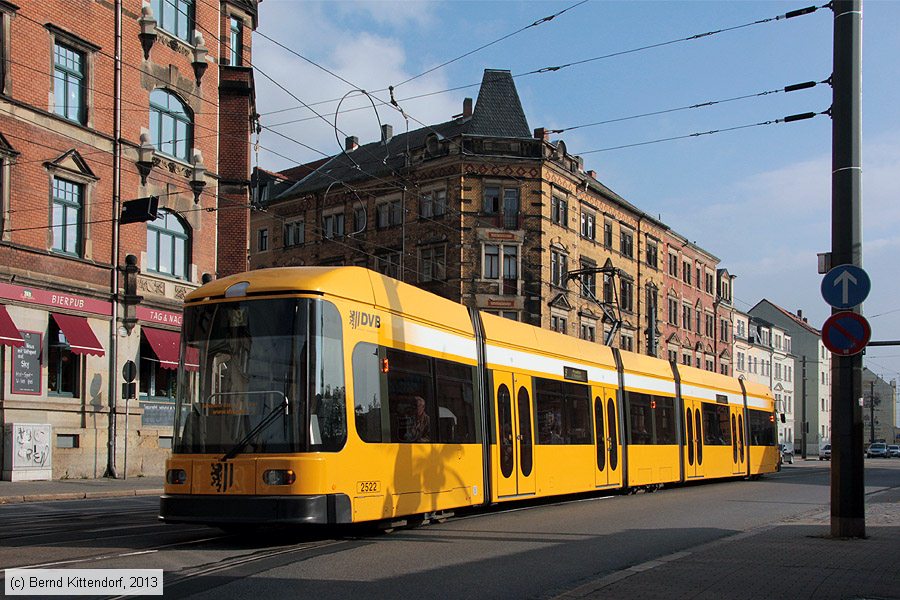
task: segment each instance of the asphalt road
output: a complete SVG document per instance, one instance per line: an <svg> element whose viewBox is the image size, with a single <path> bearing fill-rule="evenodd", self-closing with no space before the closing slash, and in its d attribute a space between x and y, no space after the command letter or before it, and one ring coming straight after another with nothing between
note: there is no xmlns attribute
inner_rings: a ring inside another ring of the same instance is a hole
<svg viewBox="0 0 900 600"><path fill-rule="evenodd" d="M511 509L458 516L443 523L382 533L361 528L319 529L308 531L263 531L251 536L228 535L208 527L163 525L156 522L157 499L150 497L39 503L0 506L0 567L89 568L164 568L166 597L231 598L313 598L317 600L357 598L545 598L554 596L597 577L743 531L829 510L829 464L806 462L757 481L735 481L677 487L650 494L601 496L540 504L521 504ZM900 460L866 460L867 493L900 486Z"/></svg>

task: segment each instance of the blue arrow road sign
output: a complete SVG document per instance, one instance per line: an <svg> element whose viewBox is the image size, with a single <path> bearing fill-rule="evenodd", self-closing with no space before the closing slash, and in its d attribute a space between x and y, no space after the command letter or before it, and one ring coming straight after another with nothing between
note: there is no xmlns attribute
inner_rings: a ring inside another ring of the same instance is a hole
<svg viewBox="0 0 900 600"><path fill-rule="evenodd" d="M863 302L869 294L871 287L870 279L867 273L861 268L854 265L846 264L832 268L824 277L821 284L821 290L822 296L828 304L835 308L846 309L857 306Z"/></svg>
<svg viewBox="0 0 900 600"><path fill-rule="evenodd" d="M827 349L833 353L843 356L848 356L857 354L865 348L871 337L871 328L864 316L848 311L836 313L827 319L822 328L822 340Z"/></svg>

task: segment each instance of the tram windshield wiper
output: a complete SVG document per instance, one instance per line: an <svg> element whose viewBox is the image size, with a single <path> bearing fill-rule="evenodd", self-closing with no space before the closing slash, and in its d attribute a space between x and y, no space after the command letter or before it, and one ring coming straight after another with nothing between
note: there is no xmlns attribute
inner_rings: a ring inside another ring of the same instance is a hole
<svg viewBox="0 0 900 600"><path fill-rule="evenodd" d="M283 402L276 406L254 427L238 442L227 452L221 457L220 461L223 462L233 458L240 454L243 450L257 435L274 422L279 415L287 416L289 413L289 401L286 395L277 391L269 392L257 392L255 393L278 394L282 396Z"/></svg>

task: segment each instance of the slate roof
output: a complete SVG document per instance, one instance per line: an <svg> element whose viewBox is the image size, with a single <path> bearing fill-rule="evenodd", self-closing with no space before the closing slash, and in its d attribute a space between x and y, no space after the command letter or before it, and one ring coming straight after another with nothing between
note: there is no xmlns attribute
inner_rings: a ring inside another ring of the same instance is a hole
<svg viewBox="0 0 900 600"><path fill-rule="evenodd" d="M486 69L471 120L466 132L470 135L516 138L530 138L532 134L527 122L513 79L509 71Z"/></svg>
<svg viewBox="0 0 900 600"><path fill-rule="evenodd" d="M283 200L322 190L335 182L351 183L377 177L390 176L394 171L406 166L406 151L424 147L426 139L430 134L435 134L444 139L450 139L465 135L505 138L532 138L510 71L487 69L484 74L477 101L471 117L464 117L414 130L393 135L385 144L381 140L363 145L349 153L342 153L325 160L317 169L292 186L277 198Z"/></svg>

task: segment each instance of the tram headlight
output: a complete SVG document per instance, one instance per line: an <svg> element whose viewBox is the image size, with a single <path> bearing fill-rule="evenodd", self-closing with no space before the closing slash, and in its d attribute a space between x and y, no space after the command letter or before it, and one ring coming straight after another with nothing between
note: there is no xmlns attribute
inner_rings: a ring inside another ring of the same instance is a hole
<svg viewBox="0 0 900 600"><path fill-rule="evenodd" d="M187 476L186 471L182 469L171 469L167 471L166 478L166 482L170 484L179 485L186 483Z"/></svg>
<svg viewBox="0 0 900 600"><path fill-rule="evenodd" d="M293 484L296 480L296 473L292 470L266 470L263 474L263 481L266 485L275 486Z"/></svg>

